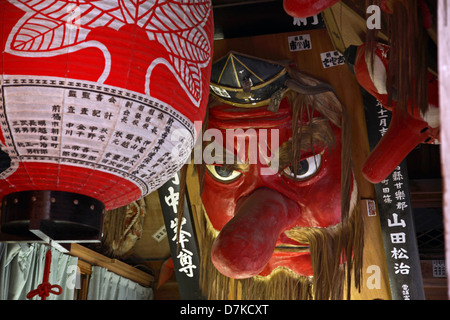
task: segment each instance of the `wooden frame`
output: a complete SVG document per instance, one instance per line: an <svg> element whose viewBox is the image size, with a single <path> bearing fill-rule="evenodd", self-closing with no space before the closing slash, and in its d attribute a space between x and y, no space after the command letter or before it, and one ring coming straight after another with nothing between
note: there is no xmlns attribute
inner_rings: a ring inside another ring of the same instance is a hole
<svg viewBox="0 0 450 320"><path fill-rule="evenodd" d="M79 300L86 300L87 298L88 285L91 274L91 266L97 266L104 267L110 271L139 284L145 287L151 287L155 279L153 276L143 271L133 267L117 259L112 259L78 244L71 244L69 254L78 258L78 265L81 274L80 289L77 289L74 299Z"/></svg>

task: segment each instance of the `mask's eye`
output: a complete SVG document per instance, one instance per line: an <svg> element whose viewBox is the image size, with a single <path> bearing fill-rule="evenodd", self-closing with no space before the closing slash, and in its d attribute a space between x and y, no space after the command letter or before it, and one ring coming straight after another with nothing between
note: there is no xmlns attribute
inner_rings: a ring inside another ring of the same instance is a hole
<svg viewBox="0 0 450 320"><path fill-rule="evenodd" d="M215 178L220 181L226 182L230 182L234 180L239 177L242 173L236 170L232 170L225 167L212 165L206 165L207 168L211 175Z"/></svg>
<svg viewBox="0 0 450 320"><path fill-rule="evenodd" d="M321 154L316 154L318 155L312 156L299 162L297 166L297 172L295 173L292 171L294 170L292 166L290 166L285 169L284 168L284 173L290 177L299 180L303 180L307 179L311 177L317 172L320 167L322 158Z"/></svg>

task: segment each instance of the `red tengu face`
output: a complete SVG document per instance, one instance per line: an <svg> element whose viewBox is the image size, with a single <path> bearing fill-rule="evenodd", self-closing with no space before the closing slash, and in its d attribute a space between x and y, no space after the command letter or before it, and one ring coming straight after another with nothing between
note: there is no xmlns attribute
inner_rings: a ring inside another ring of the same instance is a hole
<svg viewBox="0 0 450 320"><path fill-rule="evenodd" d="M284 232L294 227L309 228L326 228L338 224L341 220L341 186L340 182L341 166L341 151L340 130L326 120L335 141L334 145L330 147L324 143L314 143L314 148L301 149L301 157L296 169L283 155L291 152L292 130L292 111L287 99L283 100L277 113L269 112L266 107L250 109L238 108L227 105L220 105L210 109L209 129L221 130L223 140L222 145L227 153L235 156L234 165L225 159L225 163L212 163L207 166L204 189L202 198L206 212L213 227L220 232L213 245L211 257L214 264L221 273L231 278L241 279L258 275L267 276L277 267L286 267L303 276L309 276L313 274L308 244L301 244L287 237ZM305 116L299 125L308 126L317 118L324 120L319 114L314 113L312 120ZM236 139L229 139L233 134Z"/></svg>

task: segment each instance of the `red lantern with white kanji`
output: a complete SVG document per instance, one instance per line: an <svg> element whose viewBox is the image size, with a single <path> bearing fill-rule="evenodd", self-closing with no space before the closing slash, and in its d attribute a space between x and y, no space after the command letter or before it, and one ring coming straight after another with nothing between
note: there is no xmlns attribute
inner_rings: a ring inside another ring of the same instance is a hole
<svg viewBox="0 0 450 320"><path fill-rule="evenodd" d="M82 205L85 211L108 210L124 206L156 189L173 176L186 161L194 144L199 130L194 127L194 122L202 120L205 113L211 65L213 26L211 0L171 0L162 2L147 0L134 1L130 0L8 0L0 3L2 14L0 68L0 192L3 202L2 225L2 231L20 230L23 208L28 208L36 216L38 208L48 213L65 203L63 211L73 211L73 216L80 216ZM51 218L56 224L64 218Z"/></svg>

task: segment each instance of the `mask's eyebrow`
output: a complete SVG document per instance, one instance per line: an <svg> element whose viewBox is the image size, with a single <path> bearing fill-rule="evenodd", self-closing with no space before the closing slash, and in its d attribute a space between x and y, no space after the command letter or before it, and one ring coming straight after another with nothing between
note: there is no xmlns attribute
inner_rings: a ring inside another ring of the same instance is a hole
<svg viewBox="0 0 450 320"><path fill-rule="evenodd" d="M231 170L235 171L234 170L242 172L247 172L249 169L249 165L248 163L242 164L236 163L232 163L234 164L223 164L220 166L226 169L231 171Z"/></svg>
<svg viewBox="0 0 450 320"><path fill-rule="evenodd" d="M298 130L298 144L294 147L292 139L282 144L278 151L279 172L283 170L288 166L301 160L302 156L302 152L313 152L318 147L328 147L330 152L335 143L334 133L329 123L329 120L322 118L316 117L311 119L309 123L301 126ZM297 159L293 159L294 154L297 154ZM300 152L295 153L295 147Z"/></svg>
<svg viewBox="0 0 450 320"><path fill-rule="evenodd" d="M213 148L214 152L217 151L217 148L221 148L221 154L218 155L219 158L221 155L221 159L220 159L214 163L211 164L213 165L217 165L222 167L228 170L236 170L242 172L247 172L249 169L249 165L248 158L246 163L242 163L237 155L226 148L222 146L216 145L216 148ZM213 158L217 158L215 152L212 156ZM205 147L210 144L214 144L216 142L214 141L213 141L208 144Z"/></svg>

